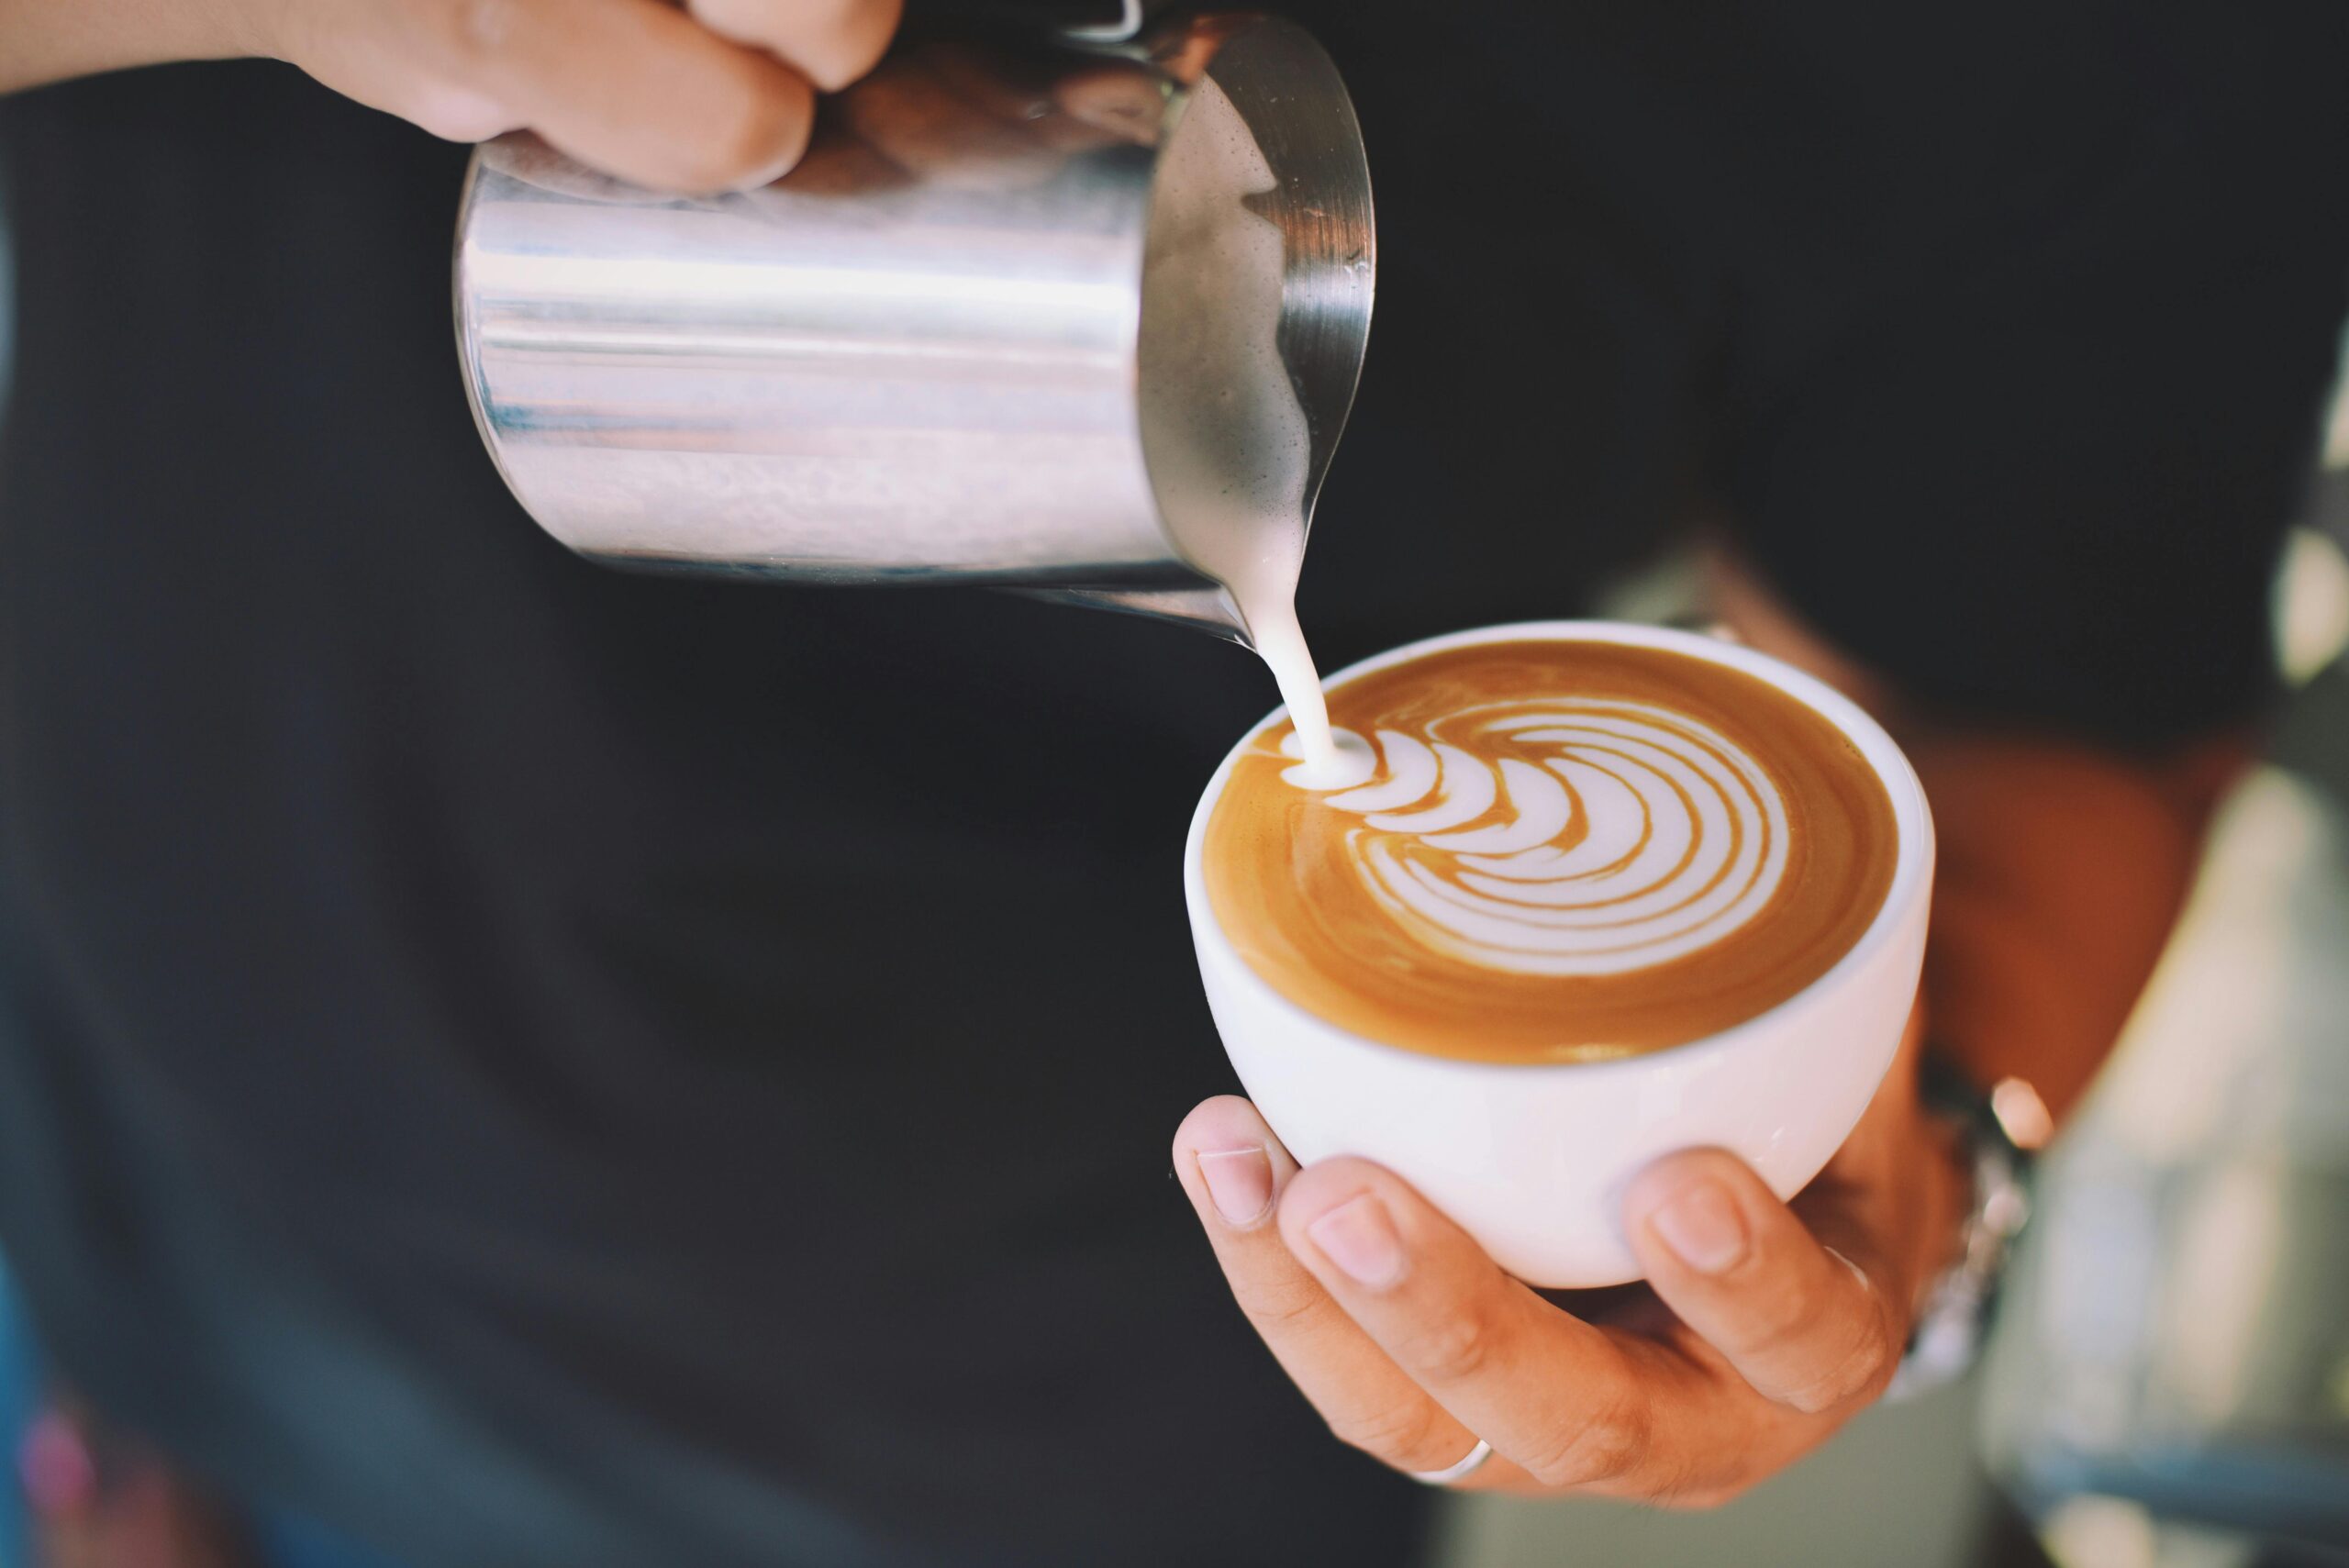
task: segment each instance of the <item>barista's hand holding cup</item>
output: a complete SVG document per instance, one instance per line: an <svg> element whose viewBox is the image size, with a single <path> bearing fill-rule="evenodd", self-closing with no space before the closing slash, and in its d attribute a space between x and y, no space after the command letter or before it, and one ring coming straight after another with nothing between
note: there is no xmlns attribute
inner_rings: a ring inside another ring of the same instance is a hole
<svg viewBox="0 0 2349 1568"><path fill-rule="evenodd" d="M1178 1133L1175 1162L1245 1308L1338 1431L1407 1471L1444 1469L1486 1439L1504 1460L1479 1479L1686 1497L1726 1495L1818 1440L1842 1407L1873 1395L1896 1360L1931 1249L1872 1234L1950 1205L1945 1178L1878 1180L1894 1150L1922 1140L1906 1078L1879 1096L1915 1003L1933 866L1931 822L1915 773L1875 721L1825 684L1749 649L1688 633L1595 623L1541 623L1441 637L1366 661L1327 683L1341 760L1304 764L1284 712L1270 717L1227 757L1203 797L1186 846L1186 887L1208 999L1252 1101L1208 1101ZM1629 1335L1570 1317L1525 1288L1616 1285L1645 1276L1673 1312ZM1787 1207L1835 1156L1839 1171Z"/></svg>

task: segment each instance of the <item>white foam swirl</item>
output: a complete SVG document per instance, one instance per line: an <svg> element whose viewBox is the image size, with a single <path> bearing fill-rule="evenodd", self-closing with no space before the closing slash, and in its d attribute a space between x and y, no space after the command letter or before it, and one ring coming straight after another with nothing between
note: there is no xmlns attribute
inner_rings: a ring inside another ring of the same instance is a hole
<svg viewBox="0 0 2349 1568"><path fill-rule="evenodd" d="M1373 740L1340 728L1341 768L1286 770L1288 783L1323 794L1325 805L1363 817L1346 836L1355 867L1380 905L1426 941L1471 963L1527 973L1583 976L1625 973L1677 959L1722 940L1766 906L1786 873L1789 839L1784 799L1765 768L1717 730L1664 707L1622 701L1553 699L1467 710L1416 734L1381 728Z"/></svg>

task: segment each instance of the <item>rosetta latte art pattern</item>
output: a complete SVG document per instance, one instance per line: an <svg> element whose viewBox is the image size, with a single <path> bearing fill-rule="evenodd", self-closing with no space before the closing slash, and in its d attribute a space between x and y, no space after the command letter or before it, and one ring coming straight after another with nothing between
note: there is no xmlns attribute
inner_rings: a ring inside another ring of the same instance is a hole
<svg viewBox="0 0 2349 1568"><path fill-rule="evenodd" d="M1426 943L1469 963L1532 975L1620 974L1684 957L1718 943L1765 908L1786 874L1790 843L1786 805L1767 771L1719 731L1661 706L1628 701L1550 698L1476 707L1450 715L1417 734L1379 728L1372 740L1341 729L1347 771L1316 776L1296 766L1282 776L1321 795L1322 805L1361 817L1345 833L1351 862L1377 903Z"/></svg>
<svg viewBox="0 0 2349 1568"><path fill-rule="evenodd" d="M1289 726L1275 721L1234 751L1199 840L1199 874L1216 923L1247 966L1290 1003L1360 1038L1453 1059L1521 1063L1606 1061L1714 1037L1796 997L1851 953L1884 909L1903 846L1893 798L1870 755L1827 711L1687 638L1687 650L1563 634L1463 642L1347 673L1329 687L1329 714L1341 740L1337 762L1300 762Z"/></svg>

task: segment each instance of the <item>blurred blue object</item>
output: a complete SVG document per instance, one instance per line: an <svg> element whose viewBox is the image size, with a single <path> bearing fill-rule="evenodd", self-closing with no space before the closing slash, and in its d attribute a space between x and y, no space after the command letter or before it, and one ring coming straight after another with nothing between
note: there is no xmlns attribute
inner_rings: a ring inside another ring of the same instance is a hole
<svg viewBox="0 0 2349 1568"><path fill-rule="evenodd" d="M0 1446L5 1448L6 1472L0 1479L0 1568L29 1568L31 1559L23 1497L16 1470L17 1443L34 1415L37 1398L37 1370L29 1327L17 1300L4 1261L0 1261Z"/></svg>
<svg viewBox="0 0 2349 1568"><path fill-rule="evenodd" d="M17 1302L4 1260L0 1260L0 1440L6 1440L6 1474L0 1476L0 1568L28 1568L30 1561L22 1496L15 1473L15 1440L30 1420L35 1395L34 1364L28 1330ZM6 221L6 192L0 189L0 417L6 417L13 319L13 275Z"/></svg>
<svg viewBox="0 0 2349 1568"><path fill-rule="evenodd" d="M280 1514L258 1522L255 1529L263 1559L271 1568L399 1568L394 1562L367 1548L356 1544L303 1516Z"/></svg>

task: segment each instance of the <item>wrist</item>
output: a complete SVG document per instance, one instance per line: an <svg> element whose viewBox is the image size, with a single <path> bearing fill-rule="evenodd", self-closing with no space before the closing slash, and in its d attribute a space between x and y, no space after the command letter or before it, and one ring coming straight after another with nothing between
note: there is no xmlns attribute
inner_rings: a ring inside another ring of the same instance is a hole
<svg viewBox="0 0 2349 1568"><path fill-rule="evenodd" d="M2010 1085L2020 1086L2035 1107L2038 1098L2016 1080L1987 1095L1970 1085L1963 1073L1929 1055L1920 1079L1920 1122L1943 1153L1932 1161L1932 1222L1922 1229L1940 1260L1923 1274L1907 1351L1887 1396L1907 1397L1956 1379L1970 1370L1985 1340L2011 1251L2029 1216L2030 1152L2008 1129L2016 1108Z"/></svg>
<svg viewBox="0 0 2349 1568"><path fill-rule="evenodd" d="M1912 1321L1937 1284L1964 1257L1966 1225L1976 1199L1974 1160L1962 1129L1929 1104L1920 1102L1917 1112L1921 1191L1909 1278L1912 1283L1909 1303Z"/></svg>

